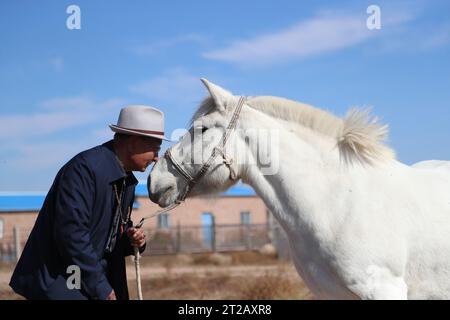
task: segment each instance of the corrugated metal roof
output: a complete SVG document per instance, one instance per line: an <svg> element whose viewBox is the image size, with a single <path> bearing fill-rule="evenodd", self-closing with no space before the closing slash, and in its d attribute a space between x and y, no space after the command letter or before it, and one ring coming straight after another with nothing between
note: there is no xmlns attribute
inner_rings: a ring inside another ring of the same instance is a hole
<svg viewBox="0 0 450 320"><path fill-rule="evenodd" d="M46 194L0 194L0 211L4 212L25 211L36 211L40 209L45 199Z"/></svg>
<svg viewBox="0 0 450 320"><path fill-rule="evenodd" d="M240 183L237 184L225 192L220 195L222 196L256 196L256 193L250 186ZM147 197L148 193L146 183L139 183L136 188L136 196Z"/></svg>
<svg viewBox="0 0 450 320"><path fill-rule="evenodd" d="M252 187L249 186L244 184L238 184L229 189L224 193L222 194L225 196L256 196L256 194Z"/></svg>
<svg viewBox="0 0 450 320"><path fill-rule="evenodd" d="M28 193L24 192L22 193L19 192L9 193L4 192L0 194L0 212L8 212L31 211L39 211L43 205L46 195L45 193ZM252 196L256 196L256 194L250 186L242 184L238 184L222 194L222 196L241 197ZM143 197L147 197L148 195L147 189L145 183L139 183L136 188L136 196ZM135 202L134 207L136 208L140 205Z"/></svg>

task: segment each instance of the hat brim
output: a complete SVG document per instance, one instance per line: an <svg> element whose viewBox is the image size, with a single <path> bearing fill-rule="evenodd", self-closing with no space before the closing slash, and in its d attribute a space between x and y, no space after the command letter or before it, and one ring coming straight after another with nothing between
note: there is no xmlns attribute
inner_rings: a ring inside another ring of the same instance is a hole
<svg viewBox="0 0 450 320"><path fill-rule="evenodd" d="M171 143L171 140L162 135L154 134L143 133L138 131L135 131L131 129L127 129L111 124L109 126L112 131L118 133L126 134L131 135L135 135L142 136L151 137L159 139L166 141L170 141Z"/></svg>

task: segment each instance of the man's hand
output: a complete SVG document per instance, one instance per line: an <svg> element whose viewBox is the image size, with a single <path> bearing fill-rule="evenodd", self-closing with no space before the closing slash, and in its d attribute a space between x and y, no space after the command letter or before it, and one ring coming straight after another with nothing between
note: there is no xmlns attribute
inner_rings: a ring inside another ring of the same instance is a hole
<svg viewBox="0 0 450 320"><path fill-rule="evenodd" d="M130 239L131 243L132 246L135 247L140 248L144 246L146 241L145 238L146 237L144 231L140 228L134 228L132 227L127 230L127 234Z"/></svg>
<svg viewBox="0 0 450 320"><path fill-rule="evenodd" d="M114 290L112 290L112 291L106 299L107 300L117 300Z"/></svg>

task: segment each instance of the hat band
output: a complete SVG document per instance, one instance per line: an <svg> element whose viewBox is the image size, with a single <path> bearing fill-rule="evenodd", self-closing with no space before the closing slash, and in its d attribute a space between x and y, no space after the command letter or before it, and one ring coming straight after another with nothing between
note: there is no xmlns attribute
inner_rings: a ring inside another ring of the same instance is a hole
<svg viewBox="0 0 450 320"><path fill-rule="evenodd" d="M123 127L121 127L117 126L120 128L127 130L134 131L147 134L155 134L164 136L164 132L160 131L143 130L139 129L134 129Z"/></svg>

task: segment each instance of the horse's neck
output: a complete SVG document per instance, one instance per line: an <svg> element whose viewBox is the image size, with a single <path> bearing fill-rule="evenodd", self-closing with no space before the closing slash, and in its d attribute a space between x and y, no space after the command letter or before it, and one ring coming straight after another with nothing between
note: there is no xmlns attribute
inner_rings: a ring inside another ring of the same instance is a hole
<svg viewBox="0 0 450 320"><path fill-rule="evenodd" d="M281 121L272 120L269 124L264 117L258 118L257 114L251 119L258 122L259 127L269 127L278 131L279 139L279 148L272 152L279 152L279 167L275 173L265 175L258 166L249 166L243 179L247 183L251 185L263 200L280 223L287 229L311 228L316 229L320 227L326 229L328 225L332 225L337 216L331 217L332 211L324 213L330 205L323 200L336 197L327 193L341 176L338 172L339 160L338 150L332 140L322 136L308 129Z"/></svg>

